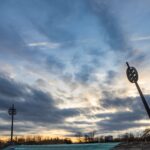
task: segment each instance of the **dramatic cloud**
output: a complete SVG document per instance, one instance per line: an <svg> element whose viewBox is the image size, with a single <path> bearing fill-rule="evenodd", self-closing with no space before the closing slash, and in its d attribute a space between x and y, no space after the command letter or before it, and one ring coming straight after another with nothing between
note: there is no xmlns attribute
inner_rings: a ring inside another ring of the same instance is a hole
<svg viewBox="0 0 150 150"><path fill-rule="evenodd" d="M45 124L45 126L50 123L51 124L59 124L64 122L67 117L72 117L80 114L79 113L78 111L74 109L60 109L55 106L55 101L50 94L46 93L42 91L28 86L23 84L16 83L14 80L1 76L0 79L0 98L1 102L0 109L7 112L7 110L12 104L13 103L17 109L17 114L16 118L17 122L23 122L27 121L38 124ZM0 113L0 118L4 120L9 120L8 115L7 113ZM32 130L33 126L32 128L29 130ZM16 127L17 131L20 131L17 129ZM20 127L22 126L21 124Z"/></svg>
<svg viewBox="0 0 150 150"><path fill-rule="evenodd" d="M149 27L150 23L148 18L150 13L149 6L150 3L146 0L141 1L139 0L126 0L125 2L118 0L78 0L74 1L66 0L27 0L23 1L17 0L4 0L0 2L0 99L0 119L1 123L0 128L2 135L8 135L10 118L7 111L10 106L14 103L18 112L16 116L15 126L16 134L35 134L39 131L43 134L60 135L65 136L74 135L79 132L87 133L96 130L98 134L119 132L120 133L130 129L134 130L137 128L147 128L147 116L135 86L128 82L126 75L126 61L137 68L139 72L139 83L145 95L147 100L149 100L150 87L148 83L150 82L149 75L149 43L148 43L150 32Z"/></svg>
<svg viewBox="0 0 150 150"><path fill-rule="evenodd" d="M102 106L105 108L111 108L109 109L115 108L120 111L118 111L113 113L109 112L111 113L98 114L97 117L100 118L108 118L105 120L103 120L97 123L98 125L99 126L106 131L117 131L124 130L128 129L133 128L144 126L148 126L148 123L141 123L137 121L149 119L148 118L148 117L145 109L140 97L129 97L127 98L122 98L124 99L119 98L111 99L111 98L100 101ZM148 94L146 97L146 98L148 101L150 96Z"/></svg>
<svg viewBox="0 0 150 150"><path fill-rule="evenodd" d="M90 2L91 9L96 16L97 14L97 17L100 23L100 25L102 25L105 30L106 34L107 33L106 37L106 41L110 46L114 50L120 50L118 51L128 50L129 47L127 41L125 37L126 37L124 32L118 20L113 12L113 9L111 8L112 2L111 2L108 0L105 1L101 0L95 0Z"/></svg>

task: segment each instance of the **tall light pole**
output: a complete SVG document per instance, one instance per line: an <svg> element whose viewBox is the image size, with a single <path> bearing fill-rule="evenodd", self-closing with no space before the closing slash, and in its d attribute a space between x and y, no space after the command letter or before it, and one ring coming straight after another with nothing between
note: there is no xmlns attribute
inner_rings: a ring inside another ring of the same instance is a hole
<svg viewBox="0 0 150 150"><path fill-rule="evenodd" d="M16 115L16 110L14 106L14 103L11 108L10 106L9 110L8 108L8 113L11 117L11 144L13 144L13 125L14 119L14 115Z"/></svg>
<svg viewBox="0 0 150 150"><path fill-rule="evenodd" d="M147 113L150 119L150 109L142 92L139 86L137 80L138 82L138 74L137 70L133 67L130 67L128 63L129 62L126 62L127 66L128 67L126 72L128 79L131 83L135 83L135 84L140 95L145 108Z"/></svg>

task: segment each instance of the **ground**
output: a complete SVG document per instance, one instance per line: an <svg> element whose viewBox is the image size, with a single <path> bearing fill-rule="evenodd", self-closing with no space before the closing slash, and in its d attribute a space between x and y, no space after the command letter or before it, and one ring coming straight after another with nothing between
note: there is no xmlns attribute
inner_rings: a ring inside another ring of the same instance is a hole
<svg viewBox="0 0 150 150"><path fill-rule="evenodd" d="M113 150L150 150L150 143L140 142L141 143L137 142L139 143L135 142L131 142L133 143L122 143L114 148Z"/></svg>

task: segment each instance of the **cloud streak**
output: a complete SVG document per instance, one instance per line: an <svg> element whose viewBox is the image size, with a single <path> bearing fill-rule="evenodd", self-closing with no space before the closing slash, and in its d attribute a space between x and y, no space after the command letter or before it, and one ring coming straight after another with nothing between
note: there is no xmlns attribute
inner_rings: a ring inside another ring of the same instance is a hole
<svg viewBox="0 0 150 150"><path fill-rule="evenodd" d="M58 43L42 42L38 42L36 43L29 43L28 46L31 47L46 47L52 49L59 48L60 46L60 44Z"/></svg>
<svg viewBox="0 0 150 150"><path fill-rule="evenodd" d="M150 40L150 36L137 36L139 37L135 37L131 38L131 41L145 41Z"/></svg>

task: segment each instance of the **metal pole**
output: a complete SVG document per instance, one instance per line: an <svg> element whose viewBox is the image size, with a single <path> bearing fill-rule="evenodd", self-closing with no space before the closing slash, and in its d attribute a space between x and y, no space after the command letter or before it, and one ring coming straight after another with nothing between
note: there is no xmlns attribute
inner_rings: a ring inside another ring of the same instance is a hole
<svg viewBox="0 0 150 150"><path fill-rule="evenodd" d="M126 62L127 66L128 67L126 72L127 74L127 76L129 80L131 83L135 83L136 86L140 95L145 108L147 113L150 119L150 109L148 104L139 86L137 80L138 82L138 73L136 69L137 68L131 67L129 66L128 62Z"/></svg>
<svg viewBox="0 0 150 150"><path fill-rule="evenodd" d="M13 142L13 123L14 117L14 113L12 113L11 117L12 115L11 128L11 145ZM14 103L12 106L12 110L14 110Z"/></svg>
<svg viewBox="0 0 150 150"><path fill-rule="evenodd" d="M11 134L10 141L13 146L13 127L14 119L14 115L16 115L16 110L14 106L14 103L11 108L10 106L9 110L8 108L8 113L11 117Z"/></svg>
<svg viewBox="0 0 150 150"><path fill-rule="evenodd" d="M150 109L143 94L137 82L135 82L135 84L141 97L141 98L146 110L149 117L150 119Z"/></svg>

